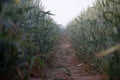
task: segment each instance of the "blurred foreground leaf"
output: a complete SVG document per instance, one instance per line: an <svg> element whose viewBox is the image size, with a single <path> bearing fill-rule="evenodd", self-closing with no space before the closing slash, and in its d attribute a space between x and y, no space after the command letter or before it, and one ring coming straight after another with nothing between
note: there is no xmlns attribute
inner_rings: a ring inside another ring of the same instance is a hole
<svg viewBox="0 0 120 80"><path fill-rule="evenodd" d="M96 56L98 58L100 58L108 55L119 49L120 49L120 44L119 44L117 45L116 45L108 49L98 53Z"/></svg>

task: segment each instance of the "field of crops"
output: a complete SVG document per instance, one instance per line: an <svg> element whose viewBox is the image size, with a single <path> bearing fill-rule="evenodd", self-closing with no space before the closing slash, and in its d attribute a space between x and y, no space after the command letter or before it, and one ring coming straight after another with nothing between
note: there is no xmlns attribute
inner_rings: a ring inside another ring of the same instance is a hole
<svg viewBox="0 0 120 80"><path fill-rule="evenodd" d="M95 68L98 72L108 74L112 78L109 80L119 80L120 78L119 76L120 72L120 44L119 46L120 40L120 1L118 0L97 0L93 7L89 7L87 10L88 11L83 11L80 15L71 21L68 25L68 32L73 46L76 51L76 55L78 56L80 60L84 61L86 63L91 63L95 65ZM105 50L108 49L107 51L101 52L101 51ZM100 52L102 54L97 54ZM111 53L113 54L110 54Z"/></svg>
<svg viewBox="0 0 120 80"><path fill-rule="evenodd" d="M53 20L51 16L55 16L49 11L45 11L41 1L39 0L0 0L0 80L30 80L30 77L38 77L41 79L46 77L46 73L54 64L54 60L53 58L56 52L56 45L57 47L61 36L61 34L68 37L73 48L74 48L75 54L79 59L79 61L84 63L86 64L90 64L94 69L96 71L101 75L102 74L109 76L109 80L120 80L120 75L119 77L120 71L120 1L118 0L98 0L94 3L93 7L89 7L86 11L84 11L78 15L78 16L68 23L66 30L62 30L64 29L59 27L62 25L60 25ZM68 41L64 37L63 40ZM68 47L69 45L69 41L67 45ZM58 79L52 79L55 80L60 80ZM66 48L69 49L71 48ZM63 50L65 49L60 49ZM64 79L67 80L69 79Z"/></svg>
<svg viewBox="0 0 120 80"><path fill-rule="evenodd" d="M7 0L6 1L2 0L3 1L0 1L0 42L0 80L24 80L22 79L28 80L31 75L33 75L34 76L36 72L35 72L34 68L35 69L43 73L45 72L40 71L42 67L46 68L50 65L46 63L51 60L50 55L54 53L55 44L56 46L59 35L59 26L50 16L54 15L48 11L44 11L44 8L39 0L21 0L19 3L19 0L15 0L15 2L9 1L7 3ZM38 65L40 69L37 68ZM41 75L42 74L38 75L41 76Z"/></svg>

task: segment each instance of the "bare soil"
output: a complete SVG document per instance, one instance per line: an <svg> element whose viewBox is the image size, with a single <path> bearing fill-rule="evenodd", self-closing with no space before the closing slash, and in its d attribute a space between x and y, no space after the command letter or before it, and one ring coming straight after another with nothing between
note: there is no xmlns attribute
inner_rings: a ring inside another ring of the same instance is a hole
<svg viewBox="0 0 120 80"><path fill-rule="evenodd" d="M78 57L75 55L75 51L74 51L73 47L72 47L70 42L66 35L67 34L63 34L62 33L61 38L58 48L57 46L57 52L55 56L55 65L51 70L48 75L48 79L45 80L101 80L99 74L98 74L93 70L92 69L90 65L86 64L83 63L79 61Z"/></svg>

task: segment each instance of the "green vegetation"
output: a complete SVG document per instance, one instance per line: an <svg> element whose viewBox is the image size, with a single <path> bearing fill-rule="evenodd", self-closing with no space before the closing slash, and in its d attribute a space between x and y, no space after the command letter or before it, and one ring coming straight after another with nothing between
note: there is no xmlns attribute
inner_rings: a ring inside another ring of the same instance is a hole
<svg viewBox="0 0 120 80"><path fill-rule="evenodd" d="M96 70L101 73L105 73L109 75L110 76L110 80L120 80L120 75L119 77L120 71L120 50L119 52L120 46L115 52L111 51L114 54L110 54L99 59L95 57L97 53L101 52L101 51L111 47L120 43L120 1L118 0L97 0L93 7L89 7L86 11L84 11L77 17L71 21L68 25L68 33L73 46L76 51L76 55L78 56L80 60L84 61L86 63L91 63L95 64Z"/></svg>
<svg viewBox="0 0 120 80"><path fill-rule="evenodd" d="M34 67L38 65L41 72L43 75L42 69L46 69L48 66L52 64L52 62L50 63L51 58L51 54L55 53L54 52L54 48L57 43L56 43L59 38L59 25L56 23L54 21L50 16L53 15L48 11L44 11L44 8L41 3L40 0L7 0L5 0L0 1L0 80L28 80L32 74L33 76L34 74Z"/></svg>
<svg viewBox="0 0 120 80"><path fill-rule="evenodd" d="M59 25L50 17L55 15L49 12L51 11L45 11L43 6L40 0L0 0L0 80L29 80L31 76L36 77L36 76L41 78L46 77L45 72L49 70L49 68L54 63L53 58L55 51L55 46L58 45L58 42L60 34L61 33L65 31L64 29L60 29ZM109 76L109 80L120 80L120 75L119 77L120 71L120 1L118 0L97 0L93 7L89 7L86 11L83 11L79 16L74 19L67 25L67 29L68 35L73 46L76 52L76 54L80 60L81 61L87 64L93 64L90 66L93 66L95 70L102 74L106 74Z"/></svg>

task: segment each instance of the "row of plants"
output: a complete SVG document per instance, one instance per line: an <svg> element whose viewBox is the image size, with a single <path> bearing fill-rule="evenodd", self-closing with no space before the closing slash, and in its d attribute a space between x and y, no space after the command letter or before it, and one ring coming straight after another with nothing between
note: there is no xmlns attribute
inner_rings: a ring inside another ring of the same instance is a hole
<svg viewBox="0 0 120 80"><path fill-rule="evenodd" d="M60 32L59 25L49 16L53 16L53 14L49 11L45 11L43 6L40 0L1 0L0 3L0 80L30 80L28 79L32 76L36 76L40 77L44 76L45 78L45 74L43 70L48 68L49 65L52 65L51 57L54 52L55 45L57 45L57 41L59 38L59 30Z"/></svg>
<svg viewBox="0 0 120 80"><path fill-rule="evenodd" d="M114 47L112 48L109 47L111 47L120 43L120 1L118 0L97 0L93 5L92 7L87 7L89 8L85 11L84 11L78 16L69 23L67 27L68 27L67 30L71 41L73 46L74 47L76 51L76 55L78 56L80 60L86 63L91 63L95 64L95 67L97 71L101 73L105 73L109 75L109 80L119 80L120 78L119 76L120 72L120 53L119 49L120 47L117 47L116 51L115 49L114 51ZM102 51L107 49L107 48L111 48L108 50L103 54L106 56L102 56L102 58L97 58L98 57L98 53ZM105 55L106 54L108 54L109 55ZM113 53L111 54L108 53ZM97 57L96 56L97 54Z"/></svg>

